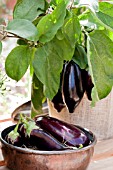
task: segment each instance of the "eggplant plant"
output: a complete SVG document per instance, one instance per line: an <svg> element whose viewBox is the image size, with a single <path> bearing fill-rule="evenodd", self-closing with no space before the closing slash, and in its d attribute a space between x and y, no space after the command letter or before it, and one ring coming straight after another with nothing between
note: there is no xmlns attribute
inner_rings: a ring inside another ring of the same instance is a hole
<svg viewBox="0 0 113 170"><path fill-rule="evenodd" d="M111 91L113 84L113 1L101 1L95 0L91 1L81 0L33 0L34 1L26 0L18 0L13 11L13 19L5 25L0 26L0 53L2 50L2 41L6 38L17 38L17 44L15 48L11 50L11 51L6 58L5 65L5 69L8 76L18 82L25 74L28 68L30 68L30 73L33 78L32 85L32 92L31 96L32 104L32 109L31 116L33 117L42 112L42 104L46 98L47 98L53 102L59 111L61 109L66 105L71 113L77 107L83 96L86 92L88 99L92 101L92 106L94 106L96 102L106 97ZM75 64L67 65L70 63L74 63Z"/></svg>

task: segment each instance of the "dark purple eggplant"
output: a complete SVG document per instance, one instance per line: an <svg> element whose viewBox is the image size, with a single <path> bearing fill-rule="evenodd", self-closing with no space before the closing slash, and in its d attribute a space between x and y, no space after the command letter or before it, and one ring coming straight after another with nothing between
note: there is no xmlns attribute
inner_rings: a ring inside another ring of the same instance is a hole
<svg viewBox="0 0 113 170"><path fill-rule="evenodd" d="M59 141L64 144L68 146L77 147L81 146L79 145L87 146L90 142L90 141L83 131L73 125L57 119L52 117L46 116L42 116L35 118L36 124L40 127L45 130L49 133Z"/></svg>
<svg viewBox="0 0 113 170"><path fill-rule="evenodd" d="M92 89L94 86L94 84L93 84L91 76L88 71L84 70L82 70L82 77L85 90L87 97L89 100L93 100L92 99L91 95Z"/></svg>
<svg viewBox="0 0 113 170"><path fill-rule="evenodd" d="M5 140L8 141L6 142L15 146L21 147L23 144L23 139L21 135L19 134L17 130L18 130L19 124L17 124L16 128L6 135Z"/></svg>
<svg viewBox="0 0 113 170"><path fill-rule="evenodd" d="M50 134L48 133L44 130L40 128L38 127L40 126L37 126L33 129L30 131L29 135L28 135L25 124L24 124L20 127L19 132L24 140L24 141L23 145L29 148L34 148L40 150L52 151L53 150L63 150L68 148L63 144L61 143Z"/></svg>
<svg viewBox="0 0 113 170"><path fill-rule="evenodd" d="M63 76L62 94L63 96L64 102L66 105L70 113L73 113L76 107L77 107L81 100L84 94L85 89L83 85L82 75L81 72L82 72L80 68L75 62L71 60L70 62L65 63L65 66Z"/></svg>
<svg viewBox="0 0 113 170"><path fill-rule="evenodd" d="M59 113L65 106L65 105L63 101L61 90L59 89L57 93L52 100L53 105L54 103L54 107Z"/></svg>
<svg viewBox="0 0 113 170"><path fill-rule="evenodd" d="M13 138L8 135L5 137L5 140L8 141L6 142L15 146L21 147L23 143L22 140L23 139L19 136L16 136L16 138Z"/></svg>
<svg viewBox="0 0 113 170"><path fill-rule="evenodd" d="M62 95L62 82L63 74L64 66L63 69L60 75L60 83L59 88L57 93L52 100L53 105L54 103L54 107L58 112L62 112L61 111L65 106Z"/></svg>
<svg viewBox="0 0 113 170"><path fill-rule="evenodd" d="M42 129L33 129L31 132L29 140L29 144L32 146L36 146L39 150L44 150L48 151L57 150L63 150L67 148L64 144L61 143L56 139L48 133Z"/></svg>

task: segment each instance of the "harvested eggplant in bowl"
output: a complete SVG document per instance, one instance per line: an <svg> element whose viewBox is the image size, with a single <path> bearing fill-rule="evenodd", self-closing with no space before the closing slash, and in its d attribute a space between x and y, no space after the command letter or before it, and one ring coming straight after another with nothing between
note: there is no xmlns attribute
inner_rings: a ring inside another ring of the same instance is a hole
<svg viewBox="0 0 113 170"><path fill-rule="evenodd" d="M72 170L70 169L79 170L86 170L88 166L94 151L94 147L96 143L96 138L94 134L88 130L78 126L70 124L52 117L46 116L38 116L34 120L25 118L20 122L16 125L11 126L7 128L2 131L1 136L2 151L7 167L13 170L24 170L25 168L28 170L46 170L44 169L53 170Z"/></svg>

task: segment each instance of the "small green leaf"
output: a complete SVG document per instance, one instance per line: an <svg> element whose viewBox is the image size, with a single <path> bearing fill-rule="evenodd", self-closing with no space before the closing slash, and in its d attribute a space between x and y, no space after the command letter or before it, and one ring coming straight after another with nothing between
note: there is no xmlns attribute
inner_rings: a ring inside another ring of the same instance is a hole
<svg viewBox="0 0 113 170"><path fill-rule="evenodd" d="M27 45L27 42L26 41L22 39L18 39L17 42L18 45Z"/></svg>
<svg viewBox="0 0 113 170"><path fill-rule="evenodd" d="M9 54L6 59L5 66L6 72L9 77L17 81L19 81L23 76L26 72L30 63L31 58L32 54L32 49L31 49L28 47L24 45L22 46L18 46L13 49Z"/></svg>
<svg viewBox="0 0 113 170"><path fill-rule="evenodd" d="M84 47L78 44L76 45L78 46L76 46L73 58L72 58L75 63L79 65L81 69L86 69L88 65L87 56L87 55L84 48L82 48Z"/></svg>
<svg viewBox="0 0 113 170"><path fill-rule="evenodd" d="M55 5L57 5L63 1L64 0L51 0L50 4ZM70 2L68 1L70 0L65 0L66 3Z"/></svg>
<svg viewBox="0 0 113 170"><path fill-rule="evenodd" d="M2 42L0 40L0 55L2 51Z"/></svg>
<svg viewBox="0 0 113 170"><path fill-rule="evenodd" d="M24 19L32 21L41 14L44 13L45 5L45 0L32 0L34 1L28 0L20 0L15 7L13 14L14 14L14 19Z"/></svg>
<svg viewBox="0 0 113 170"><path fill-rule="evenodd" d="M75 14L72 14L71 16L66 19L62 29L62 31L65 37L69 42L71 44L72 48L74 48L77 41L78 41L81 31L80 24L78 18Z"/></svg>
<svg viewBox="0 0 113 170"><path fill-rule="evenodd" d="M111 29L113 32L113 4L106 2L100 2L99 5L99 12L96 13L96 15L100 21L101 23L102 24L109 29Z"/></svg>
<svg viewBox="0 0 113 170"><path fill-rule="evenodd" d="M105 35L102 31L96 31L91 33L90 34L89 41L90 53L90 57L88 57L88 63L92 78L93 82L95 86L95 87L93 90L94 93L93 94L92 98L95 100L93 97L98 95L99 99L105 98L108 95L112 88L113 84L113 43L109 38L109 37Z"/></svg>
<svg viewBox="0 0 113 170"><path fill-rule="evenodd" d="M43 92L43 85L36 76L37 75L33 74L32 85L31 98L32 104L32 108L31 117L35 117L38 113L38 115L43 113L42 108L42 102L44 97Z"/></svg>
<svg viewBox="0 0 113 170"><path fill-rule="evenodd" d="M42 18L39 22L37 26L38 31L39 35L38 33L38 38L40 42L44 43L48 42L53 39L58 30L63 24L66 13L66 4L64 0L62 0L62 2L58 4L58 5L55 9L51 14L48 14Z"/></svg>
<svg viewBox="0 0 113 170"><path fill-rule="evenodd" d="M95 29L96 31L96 29L103 30L104 28L104 26L97 20L95 16L91 11L87 11L87 12L80 15L79 18L80 21L79 21L81 25L85 27L87 31L91 31Z"/></svg>
<svg viewBox="0 0 113 170"><path fill-rule="evenodd" d="M37 39L38 33L37 29L30 21L23 19L15 19L9 22L7 28L5 29L9 32L14 34L18 36L29 40L34 41Z"/></svg>

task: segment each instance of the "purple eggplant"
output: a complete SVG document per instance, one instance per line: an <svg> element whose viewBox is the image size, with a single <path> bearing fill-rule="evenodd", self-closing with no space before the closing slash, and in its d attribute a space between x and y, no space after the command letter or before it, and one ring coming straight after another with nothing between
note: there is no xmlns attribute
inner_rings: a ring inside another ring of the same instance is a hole
<svg viewBox="0 0 113 170"><path fill-rule="evenodd" d="M62 93L64 102L66 105L70 113L73 113L76 107L77 107L81 100L84 94L85 89L83 85L82 75L82 71L78 65L72 60L69 62L65 63L65 66L63 76Z"/></svg>
<svg viewBox="0 0 113 170"><path fill-rule="evenodd" d="M52 151L53 150L63 150L67 148L65 145L61 143L51 135L42 129L33 129L31 132L29 140L29 145L34 146L36 146L37 149L42 150Z"/></svg>
<svg viewBox="0 0 113 170"><path fill-rule="evenodd" d="M61 111L65 106L62 95L62 79L63 77L64 65L61 73L60 76L60 83L59 88L57 93L52 100L53 105L54 103L54 107L58 112L62 112Z"/></svg>
<svg viewBox="0 0 113 170"><path fill-rule="evenodd" d="M53 150L63 150L68 148L63 144L61 143L50 134L44 130L40 128L38 127L40 126L37 126L30 131L29 135L28 135L25 124L24 124L20 127L19 132L20 134L24 140L24 141L23 145L29 148L34 148L40 150L52 151Z"/></svg>
<svg viewBox="0 0 113 170"><path fill-rule="evenodd" d="M18 124L17 125L14 130L13 130L9 133L6 135L5 140L8 141L6 142L15 146L21 147L23 144L23 139L21 135L19 134L18 129L18 128L22 125Z"/></svg>
<svg viewBox="0 0 113 170"><path fill-rule="evenodd" d="M87 146L90 142L90 141L83 131L73 125L57 119L52 117L46 116L41 116L36 118L35 117L36 124L41 128L45 130L58 140L60 142L68 146L75 147L79 147L80 145Z"/></svg>
<svg viewBox="0 0 113 170"><path fill-rule="evenodd" d="M93 84L91 76L88 71L84 70L82 70L82 78L85 90L87 97L89 100L93 100L92 99L91 95L92 89L94 86L94 84Z"/></svg>
<svg viewBox="0 0 113 170"><path fill-rule="evenodd" d="M61 90L59 89L57 93L52 100L53 104L54 104L54 108L59 112L65 107L65 105L63 101L62 94Z"/></svg>

